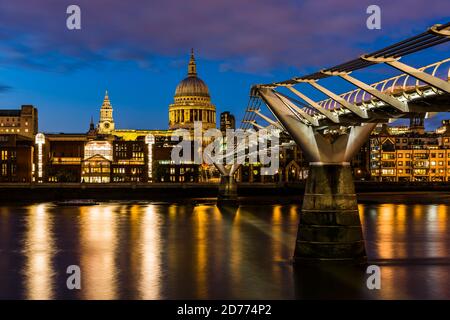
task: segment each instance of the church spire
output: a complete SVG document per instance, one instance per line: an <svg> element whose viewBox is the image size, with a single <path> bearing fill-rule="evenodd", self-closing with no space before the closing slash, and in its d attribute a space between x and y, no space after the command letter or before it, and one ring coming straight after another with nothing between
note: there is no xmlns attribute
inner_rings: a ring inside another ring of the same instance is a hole
<svg viewBox="0 0 450 320"><path fill-rule="evenodd" d="M105 93L104 102L103 100L102 108L107 107L105 108L110 108L111 106L110 100L109 99L108 90L106 90Z"/></svg>
<svg viewBox="0 0 450 320"><path fill-rule="evenodd" d="M100 117L98 125L98 132L101 134L109 134L114 130L113 109L110 101L109 99L108 92L106 89L104 100L102 105L100 109Z"/></svg>
<svg viewBox="0 0 450 320"><path fill-rule="evenodd" d="M108 93L108 90L106 90L105 92L104 103L103 101L104 106L106 104L110 104Z"/></svg>
<svg viewBox="0 0 450 320"><path fill-rule="evenodd" d="M197 75L196 64L194 54L194 50L192 47L191 52L191 54L189 63L188 68L188 76L196 77Z"/></svg>

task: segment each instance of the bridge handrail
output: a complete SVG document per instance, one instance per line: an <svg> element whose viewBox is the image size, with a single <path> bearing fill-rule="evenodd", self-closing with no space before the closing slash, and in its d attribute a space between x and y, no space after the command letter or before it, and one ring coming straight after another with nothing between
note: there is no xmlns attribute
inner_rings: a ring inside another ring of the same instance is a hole
<svg viewBox="0 0 450 320"><path fill-rule="evenodd" d="M376 89L380 89L379 86L382 85L380 91L385 92L389 92L393 93L393 89L396 88L396 84L401 78L405 77L402 86L401 84L402 91L407 91L408 88L407 83L411 76L407 74L403 73L402 74L385 79L374 83L370 85L372 87ZM372 100L373 97L365 99L365 94L372 96L359 88L338 95L349 102L357 105L360 104L364 104L368 101ZM450 57L442 60L417 69L424 72L428 69L434 67L431 75L435 76L437 71L439 67L446 63L450 62ZM335 108L328 110L335 110L341 108L335 106L339 104L330 98L319 101L318 103L326 108L328 101L333 101ZM427 86L426 84L420 85L420 80L415 80L415 88L418 94L422 96L422 92L418 90L421 87ZM450 77L450 64L447 71L447 79L443 79L447 81ZM391 81L393 81L389 88L386 89L386 84ZM361 99L359 101L357 98L361 91L363 92ZM354 93L355 95L352 102L351 97ZM433 90L437 91L433 86Z"/></svg>
<svg viewBox="0 0 450 320"><path fill-rule="evenodd" d="M382 92L386 92L395 96L396 94L394 90L397 88L401 88L401 95L405 96L407 92L414 91L422 97L423 93L422 89L429 86L424 84L407 74L403 73L398 75L370 84L371 87L379 90ZM348 102L358 106L362 106L367 109L371 103L373 103L376 98L359 88L358 88L339 94L339 96ZM435 76L442 65L449 63L448 69L444 69L447 79L440 77L444 80L450 80L450 58L447 58L419 68L417 69L424 72L432 68L431 76ZM316 102L320 105L327 109L336 112L345 112L346 109L337 102L330 98ZM256 115L251 108L247 108L246 113L243 120L247 125L256 119ZM325 117L315 110L310 109L312 108L303 107L304 111L311 115L320 119ZM414 79L414 86L408 86L408 80ZM257 107L253 108L259 110L261 103L260 99L254 99L259 101ZM432 91L439 92L434 87L430 87ZM249 119L245 119L245 117L252 117ZM388 87L388 82L393 82L389 85ZM398 87L397 83L402 83ZM250 115L246 116L248 112Z"/></svg>

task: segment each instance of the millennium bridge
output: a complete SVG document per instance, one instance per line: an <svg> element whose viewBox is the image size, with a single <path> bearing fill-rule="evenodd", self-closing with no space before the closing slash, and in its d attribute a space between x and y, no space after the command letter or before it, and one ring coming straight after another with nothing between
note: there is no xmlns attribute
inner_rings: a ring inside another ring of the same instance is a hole
<svg viewBox="0 0 450 320"><path fill-rule="evenodd" d="M262 129L273 128L285 133L299 146L309 161L309 173L306 184L298 229L294 259L297 264L336 263L366 263L366 252L350 163L352 158L366 141L377 124L389 122L396 119L416 117L421 114L430 117L437 113L450 111L450 58L419 68L415 68L400 61L402 57L420 52L425 55L427 49L450 41L450 23L435 25L422 33L371 53L362 55L347 62L309 74L278 82L254 85L251 89L249 103L241 125L242 129ZM228 203L237 199L235 183L233 176L239 165L216 165L223 177L219 193L218 203ZM351 72L360 70L370 72L370 66L383 64L398 70L401 74L373 84L368 84L354 77ZM343 79L354 86L354 90L339 95L322 85L323 80ZM326 96L326 100L316 101L305 93L304 86L309 86Z"/></svg>

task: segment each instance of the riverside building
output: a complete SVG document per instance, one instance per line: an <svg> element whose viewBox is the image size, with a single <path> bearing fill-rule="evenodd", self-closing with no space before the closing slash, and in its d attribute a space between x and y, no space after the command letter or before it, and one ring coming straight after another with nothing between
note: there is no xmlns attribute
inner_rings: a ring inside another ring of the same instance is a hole
<svg viewBox="0 0 450 320"><path fill-rule="evenodd" d="M39 134L39 138L35 142L34 163L41 169L33 172L33 181L42 182L115 183L125 182L136 183L159 182L190 182L207 181L212 175L210 166L196 164L192 161L185 161L180 164L175 164L171 159L171 151L178 141L171 141L171 137L176 129L194 130L194 121L201 121L204 130L216 127L216 109L212 103L208 88L204 81L198 77L195 58L192 50L188 66L187 77L180 82L176 88L174 96L174 103L169 106L169 128L160 130L118 129L115 123L113 104L107 91L100 109L99 122L95 125L92 119L87 133L53 133Z"/></svg>

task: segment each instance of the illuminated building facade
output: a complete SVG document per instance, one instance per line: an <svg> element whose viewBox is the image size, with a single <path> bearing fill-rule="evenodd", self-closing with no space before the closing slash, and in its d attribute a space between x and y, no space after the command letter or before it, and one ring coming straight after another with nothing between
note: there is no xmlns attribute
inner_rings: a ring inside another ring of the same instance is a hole
<svg viewBox="0 0 450 320"><path fill-rule="evenodd" d="M44 151L44 157L43 161L44 165L44 182L81 182L81 166L84 159L84 147L88 140L88 136L85 134L44 134L45 138Z"/></svg>
<svg viewBox="0 0 450 320"><path fill-rule="evenodd" d="M32 138L14 134L0 134L0 182L32 182L34 142Z"/></svg>
<svg viewBox="0 0 450 320"><path fill-rule="evenodd" d="M151 181L158 182L199 182L199 165L192 162L176 164L171 161L171 153L174 144L179 142L172 142L166 131L153 131L119 130L113 135L96 135L91 132L76 134L45 134L45 142L43 146L43 182L110 183L146 183ZM153 137L151 142L149 136ZM35 159L36 164L39 159Z"/></svg>
<svg viewBox="0 0 450 320"><path fill-rule="evenodd" d="M15 134L34 139L34 135L37 133L38 127L38 111L34 106L30 105L22 105L20 110L0 110L0 134Z"/></svg>
<svg viewBox="0 0 450 320"><path fill-rule="evenodd" d="M0 110L0 182L30 182L33 180L34 164L33 160L35 151L34 144L34 139L38 129L38 113L36 108L31 105L22 105L20 109L16 109Z"/></svg>
<svg viewBox="0 0 450 320"><path fill-rule="evenodd" d="M84 158L82 162L81 175L81 182L92 183L109 183L111 180L111 165L113 158L113 147L111 141L105 140L93 140L86 143L84 147Z"/></svg>
<svg viewBox="0 0 450 320"><path fill-rule="evenodd" d="M148 174L148 163L152 161L152 159L148 157L148 149L153 147L147 144L141 139L136 141L126 141L118 140L114 141L112 146L114 151L112 165L112 182L146 182L151 178Z"/></svg>
<svg viewBox="0 0 450 320"><path fill-rule="evenodd" d="M393 134L389 127L378 134L371 137L370 144L370 174L372 180L381 181L424 181L429 182L450 181L450 131L440 129L442 133L440 134L433 132L419 133L413 130L409 133Z"/></svg>

